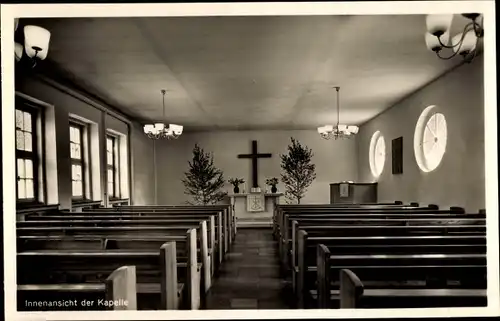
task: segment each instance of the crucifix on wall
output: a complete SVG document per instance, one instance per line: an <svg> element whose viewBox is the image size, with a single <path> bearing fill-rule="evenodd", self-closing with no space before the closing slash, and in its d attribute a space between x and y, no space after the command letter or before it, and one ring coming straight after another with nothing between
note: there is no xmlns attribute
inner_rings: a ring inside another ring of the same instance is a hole
<svg viewBox="0 0 500 321"><path fill-rule="evenodd" d="M252 187L255 188L259 187L258 184L258 168L257 164L258 158L271 158L273 154L269 153L258 153L257 150L257 141L253 140L252 143L252 150L251 154L242 154L238 155L238 158L250 158L252 161Z"/></svg>

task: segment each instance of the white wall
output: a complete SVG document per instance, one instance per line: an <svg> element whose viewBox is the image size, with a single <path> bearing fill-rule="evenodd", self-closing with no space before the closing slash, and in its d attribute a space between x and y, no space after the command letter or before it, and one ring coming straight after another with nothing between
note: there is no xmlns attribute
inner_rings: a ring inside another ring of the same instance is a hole
<svg viewBox="0 0 500 321"><path fill-rule="evenodd" d="M153 141L145 136L142 126L133 122L131 138L131 142L133 155L132 166L133 205L149 205L154 204L154 180Z"/></svg>
<svg viewBox="0 0 500 321"><path fill-rule="evenodd" d="M251 141L256 139L259 153L272 153L272 159L258 159L258 182L261 188L265 188L265 178L280 177L280 161L279 154L286 153L291 137L298 139L301 144L311 148L314 154L313 161L316 165L317 178L309 188L302 203L329 203L329 184L344 180L350 180L357 181L356 150L356 139L345 141L323 140L315 130L299 131L279 131L232 131L189 133L184 134L176 141L160 141L157 145L158 204L179 204L189 200L189 196L184 194L184 187L181 180L188 169L188 161L192 159L192 150L196 142L207 152L213 152L215 166L223 170L225 179L232 177L245 178L247 191L251 186L251 159L238 159L237 154L251 154ZM232 185L226 184L226 191L232 191ZM283 192L284 188L282 184L278 184L278 190Z"/></svg>
<svg viewBox="0 0 500 321"><path fill-rule="evenodd" d="M470 64L466 64L441 77L408 97L377 117L362 126L358 138L358 158L359 177L361 181L374 181L369 165L369 147L372 134L379 129L385 138L387 155L383 172L378 180L378 197L380 202L399 200L406 202L417 201L423 204L437 204L442 207L461 206L470 211L476 211L481 208L485 208L485 183L484 117L483 60L481 55ZM429 173L422 172L416 162L413 145L414 130L420 113L429 105L437 105L446 118L448 134L446 151L441 163L436 170ZM392 167L391 140L403 136L403 175L392 175Z"/></svg>

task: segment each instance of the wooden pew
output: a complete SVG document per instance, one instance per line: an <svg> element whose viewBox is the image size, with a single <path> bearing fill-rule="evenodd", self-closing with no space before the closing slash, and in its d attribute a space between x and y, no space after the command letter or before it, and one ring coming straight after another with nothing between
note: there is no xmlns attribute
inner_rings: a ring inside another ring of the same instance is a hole
<svg viewBox="0 0 500 321"><path fill-rule="evenodd" d="M114 226L174 226L178 225L183 226L187 224L193 224L193 226L205 222L203 218L199 219L193 218L169 219L147 220L115 220L109 219L97 220L90 217L87 219L72 219L72 217L66 217L65 219L57 220L49 220L47 216L46 218L35 221L31 220L16 223L18 227L39 227L44 226L49 227L80 227L93 226L97 227ZM212 257L212 253L218 253L215 249L215 231L214 218L210 216L209 226L206 233L208 240L208 252L207 254L210 261L215 261ZM200 237L204 237L205 232L201 232ZM212 268L212 274L214 272Z"/></svg>
<svg viewBox="0 0 500 321"><path fill-rule="evenodd" d="M323 208L319 207L313 208L303 207L305 208L281 209L280 213L279 221L276 228L282 235L286 221L292 218L330 218L331 216L340 218L352 216L375 215L371 218L382 218L392 216L404 216L409 217L431 215L438 215L454 217L459 217L457 216L484 218L486 215L478 214L466 214L464 210L456 208L444 210L440 210L434 207L415 208L403 207L390 207L392 208L382 207L342 208Z"/></svg>
<svg viewBox="0 0 500 321"><path fill-rule="evenodd" d="M286 270L289 255L293 256L296 243L296 232L299 226L329 225L344 225L348 224L365 225L427 225L432 222L434 225L463 224L473 225L476 224L485 224L485 220L481 218L476 218L476 214L466 215L460 215L460 218L448 211L442 211L436 214L426 213L413 214L409 216L405 213L385 213L381 214L377 213L373 214L338 214L315 216L285 215L285 222L283 226L283 235L280 239L279 253L282 265Z"/></svg>
<svg viewBox="0 0 500 321"><path fill-rule="evenodd" d="M349 214L353 216L362 214L369 215L373 215L377 214L381 215L386 214L387 216L392 215L398 215L412 217L418 214L448 215L465 214L465 210L456 208L447 210L440 210L428 207L424 208L400 208L392 207L394 208L374 207L366 207L362 208L315 208L293 209L282 210L279 215L277 226L278 237L282 240L284 233L287 217L316 217L338 215L348 216ZM478 213L476 217L481 217Z"/></svg>
<svg viewBox="0 0 500 321"><path fill-rule="evenodd" d="M446 307L470 307L487 306L487 293L486 289L459 289L455 288L437 289L386 289L382 288L370 289L365 290L364 285L355 273L348 269L342 269L340 272L340 292L339 296L341 309L372 308L393 308Z"/></svg>
<svg viewBox="0 0 500 321"><path fill-rule="evenodd" d="M212 270L215 271L222 262L224 254L222 215L221 213L211 214L186 214L184 213L171 215L159 214L139 216L133 213L120 215L113 212L113 214L107 213L102 213L86 212L85 215L79 215L76 213L60 213L43 216L37 216L39 215L25 217L27 222L34 221L60 221L65 220L76 221L87 220L132 221L144 221L138 224L145 224L154 223L153 221L159 220L167 222L182 221L188 221L196 219L201 220L207 219L210 221L208 228L209 250L216 249L213 257L218 259L211 259L212 265Z"/></svg>
<svg viewBox="0 0 500 321"><path fill-rule="evenodd" d="M22 284L17 286L18 298L18 311L45 311L57 302L65 301L63 305L74 307L76 311L86 310L89 308L92 310L102 310L106 309L115 310L137 310L137 296L136 273L135 266L122 266L111 273L103 283L73 284ZM92 302L92 304L83 304L83 302ZM77 297L80 299L72 299Z"/></svg>
<svg viewBox="0 0 500 321"><path fill-rule="evenodd" d="M141 211L152 211L150 212L171 210L178 211L199 211L201 212L209 210L215 210L222 211L224 215L224 223L227 228L229 232L228 237L224 239L225 241L226 248L229 248L233 241L235 237L236 233L236 224L234 212L230 204L219 204L215 205L159 205L137 206L133 205L131 206L122 206L111 208L104 209L107 210L113 209L120 212Z"/></svg>
<svg viewBox="0 0 500 321"><path fill-rule="evenodd" d="M273 213L273 228L274 226L273 234L277 235L281 226L283 222L283 215L286 213L302 213L306 212L313 213L321 213L325 211L328 212L340 210L358 209L359 210L368 209L385 208L389 209L393 208L406 209L415 208L411 206L405 205L404 206L401 202L397 202L393 204L378 203L376 204L303 204L299 205L295 204L291 205L291 204L284 205L284 204L277 205Z"/></svg>
<svg viewBox="0 0 500 321"><path fill-rule="evenodd" d="M169 225L157 223L158 226L140 226L136 225L114 226L92 226L88 227L79 225L80 224L84 225L89 222L82 221L82 222L67 221L68 226L61 224L57 227L47 227L43 224L47 222L42 220L39 227L18 227L17 230L19 236L28 235L97 235L99 234L107 238L111 238L114 236L120 236L136 238L140 235L140 238L154 236L158 236L162 237L166 235L184 235L186 230L195 227L198 222L192 224L184 223L180 225ZM203 290L205 294L211 288L212 269L211 258L209 254L208 247L206 221L202 221L197 227L200 241L200 257L203 264L201 268L203 275ZM21 225L30 224L34 222L17 222ZM195 243L194 252L196 257L197 248ZM71 224L80 226L70 226Z"/></svg>
<svg viewBox="0 0 500 321"><path fill-rule="evenodd" d="M176 242L167 242L162 245L158 252L143 253L139 252L95 251L30 251L18 253L18 303L27 300L67 300L74 297L94 303L86 307L93 310L105 309L126 310L135 310L138 306L138 294L142 295L154 293L159 295L161 309L178 309L180 296L184 285L177 283L177 270L179 266L176 257ZM196 308L196 286L189 280L196 280L196 275L190 276L196 270L188 268L197 264L192 256L185 264L188 298L192 308ZM86 309L78 302L75 298L75 310ZM115 270L115 266L119 266L123 262L134 263L134 265L120 267ZM189 234L190 241L195 242L194 229ZM114 302L112 306L101 304L110 300ZM105 280L103 276L114 270ZM32 270L33 265L38 268Z"/></svg>
<svg viewBox="0 0 500 321"><path fill-rule="evenodd" d="M110 208L102 208L82 211L82 213L78 213L64 212L64 215L72 215L76 214L83 215L114 214L131 215L133 214L141 216L154 215L196 215L205 214L216 215L220 214L222 218L222 225L224 229L223 237L225 254L229 249L230 244L234 238L236 232L235 227L231 225L231 217L232 213L225 204L224 206L206 206L208 207L197 206L122 206Z"/></svg>
<svg viewBox="0 0 500 321"><path fill-rule="evenodd" d="M299 304L303 304L305 291L304 284L310 284L310 273L316 273L314 257L310 255L316 252L314 248L318 243L327 241L329 247L334 247L340 251L353 237L358 243L352 244L355 246L346 246L345 251L364 252L372 245L376 244L383 247L378 251L383 251L384 247L389 251L393 250L397 252L397 248L396 244L406 244L403 242L414 242L408 244L410 249L420 246L427 247L427 250L420 251L432 251L434 243L442 247L446 246L445 242L455 242L456 245L465 245L456 239L448 238L444 238L440 239L439 236L444 237L450 228L455 232L455 236L461 237L465 239L469 236L480 237L475 242L482 241L479 245L483 245L483 247L472 246L469 251L478 250L485 247L485 226L468 227L460 226L410 226L406 227L396 226L346 226L326 227L321 234L318 231L307 227L298 231L297 254L294 258L292 272L292 281ZM455 254L456 247L450 246L448 250ZM482 233L478 233L475 228L483 231ZM478 245L476 242L471 245ZM414 243L417 239L419 243ZM456 232L462 232L460 235ZM372 247L372 250L377 250Z"/></svg>
<svg viewBox="0 0 500 321"><path fill-rule="evenodd" d="M434 254L376 255L331 255L328 248L323 245L318 245L317 252L317 281L318 287L317 294L318 308L329 308L332 296L338 299L338 295L332 289L332 282L340 283L340 271L346 269L355 272L360 278L376 282L374 288L401 289L402 284L390 285L395 281L405 282L410 281L420 281L424 284L405 284L409 289L441 289L451 287L447 281L458 281L462 283L454 286L461 288L486 289L486 254ZM476 280L471 281L471 276L477 276ZM432 280L438 280L437 284L433 284Z"/></svg>
<svg viewBox="0 0 500 321"><path fill-rule="evenodd" d="M286 268L290 263L295 262L298 238L297 232L299 228L319 225L326 226L334 226L357 225L364 226L368 225L381 226L421 226L434 225L438 226L442 225L446 226L455 225L486 225L485 219L468 218L462 219L452 218L447 215L434 215L422 214L413 216L410 218L398 218L399 216L390 216L386 218L374 218L370 215L366 216L341 217L313 219L309 218L293 217L290 226L285 226L284 247L281 259Z"/></svg>
<svg viewBox="0 0 500 321"><path fill-rule="evenodd" d="M150 207L142 208L130 208L128 207L124 208L120 207L116 208L102 208L90 211L85 211L81 213L72 213L68 212L63 215L90 215L92 216L101 215L99 216L112 214L114 216L118 215L129 216L155 216L153 217L162 216L189 216L216 215L217 225L219 227L219 219L222 227L221 241L223 245L224 255L228 251L235 234L230 224L230 212L220 208L204 208L193 206L194 207L179 208L181 207L169 208Z"/></svg>
<svg viewBox="0 0 500 321"><path fill-rule="evenodd" d="M409 215L430 213L437 214L442 214L438 209L429 207L417 208L402 206L388 206L382 205L378 206L373 205L369 206L343 207L335 207L329 206L325 207L321 206L309 207L310 206L278 208L277 226L276 229L277 236L281 241L283 238L285 221L287 216L309 216L332 215L377 214L401 214ZM457 209L443 212L446 214L455 213L463 213L466 211L460 211Z"/></svg>

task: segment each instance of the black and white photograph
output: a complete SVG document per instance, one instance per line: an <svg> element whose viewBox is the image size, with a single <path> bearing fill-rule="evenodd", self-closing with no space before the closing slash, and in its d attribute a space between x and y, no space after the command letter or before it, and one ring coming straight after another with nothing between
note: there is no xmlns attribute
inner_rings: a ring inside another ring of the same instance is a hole
<svg viewBox="0 0 500 321"><path fill-rule="evenodd" d="M117 316L190 318L199 310L198 318L250 317L308 317L410 315L489 315L499 313L497 127L494 1L408 1L396 2L370 2L292 3L1 5L3 200L6 308L12 316L34 314L84 318L87 313L113 318Z"/></svg>

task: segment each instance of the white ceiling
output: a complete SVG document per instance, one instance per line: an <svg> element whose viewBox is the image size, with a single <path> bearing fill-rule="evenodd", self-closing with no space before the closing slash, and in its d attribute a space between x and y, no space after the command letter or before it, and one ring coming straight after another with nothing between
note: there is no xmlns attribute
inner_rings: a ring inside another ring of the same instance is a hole
<svg viewBox="0 0 500 321"><path fill-rule="evenodd" d="M167 89L166 102L167 121L184 125L187 130L244 129L304 129L336 122L335 93L333 86L340 86L341 123L362 124L456 65L461 59L445 61L439 59L425 47L425 16L420 15L374 16L302 16L200 17L45 19L27 20L20 23L35 23L50 30L52 34L48 59L73 75L86 88L140 121L162 120L161 89Z"/></svg>

